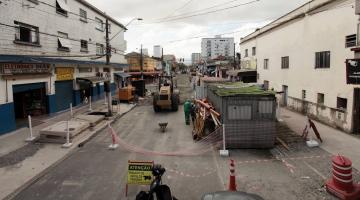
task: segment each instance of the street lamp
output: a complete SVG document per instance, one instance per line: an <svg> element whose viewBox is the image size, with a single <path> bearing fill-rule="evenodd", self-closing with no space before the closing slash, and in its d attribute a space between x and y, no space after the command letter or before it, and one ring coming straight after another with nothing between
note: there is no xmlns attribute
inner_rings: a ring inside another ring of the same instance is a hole
<svg viewBox="0 0 360 200"><path fill-rule="evenodd" d="M132 22L136 20L140 21L144 20L141 18L134 18L128 22L125 26L125 27L129 26Z"/></svg>
<svg viewBox="0 0 360 200"><path fill-rule="evenodd" d="M144 19L140 18L134 18L128 22L124 27L127 28L127 26L129 26L133 21L138 20L136 21L141 21ZM120 32L121 34L121 30L115 34L110 40L110 41L116 37Z"/></svg>

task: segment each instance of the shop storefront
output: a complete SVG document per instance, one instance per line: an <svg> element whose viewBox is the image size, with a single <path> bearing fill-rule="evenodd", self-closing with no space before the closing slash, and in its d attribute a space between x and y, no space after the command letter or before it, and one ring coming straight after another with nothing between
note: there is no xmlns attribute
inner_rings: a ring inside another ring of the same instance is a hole
<svg viewBox="0 0 360 200"><path fill-rule="evenodd" d="M73 84L74 74L74 68L68 67L57 67L56 69L55 67L56 78L55 85L56 105L56 110L59 111L65 110L69 108L71 102L74 106Z"/></svg>
<svg viewBox="0 0 360 200"><path fill-rule="evenodd" d="M104 77L96 76L92 77L78 77L76 80L79 85L80 91L80 101L83 102L91 96L92 100L93 101L94 101L101 98L101 96L103 93L103 86L100 84L102 83L106 80Z"/></svg>
<svg viewBox="0 0 360 200"><path fill-rule="evenodd" d="M50 64L44 63L0 63L0 72L2 79L1 81L5 87L0 93L4 98L0 105L0 107L6 107L7 109L1 113L0 119L1 133L5 130L9 130L24 126L28 115L34 116L38 116L50 113L54 110L51 109L52 98L50 85L51 79L51 71Z"/></svg>
<svg viewBox="0 0 360 200"><path fill-rule="evenodd" d="M34 116L38 116L43 115L48 113L47 106L47 101L46 94L45 83L34 83L30 84L27 84L13 85L13 95L14 107L15 115L16 119L20 119L27 118L28 115Z"/></svg>

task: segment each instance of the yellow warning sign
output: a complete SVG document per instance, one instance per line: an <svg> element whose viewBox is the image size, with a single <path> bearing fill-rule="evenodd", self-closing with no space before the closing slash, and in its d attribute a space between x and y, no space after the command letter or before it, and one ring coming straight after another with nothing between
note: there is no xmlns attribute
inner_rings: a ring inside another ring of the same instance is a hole
<svg viewBox="0 0 360 200"><path fill-rule="evenodd" d="M128 184L145 185L150 185L153 179L152 170L153 162L132 161L131 161L129 161L128 164Z"/></svg>

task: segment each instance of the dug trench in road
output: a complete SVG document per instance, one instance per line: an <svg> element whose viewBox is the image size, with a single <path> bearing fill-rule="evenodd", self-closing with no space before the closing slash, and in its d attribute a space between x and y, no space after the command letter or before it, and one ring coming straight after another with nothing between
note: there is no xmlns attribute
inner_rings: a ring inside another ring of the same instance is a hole
<svg viewBox="0 0 360 200"><path fill-rule="evenodd" d="M222 190L224 187L222 182L216 174L216 165L213 156L217 156L217 153L208 152L200 156L180 156L178 157L150 156L139 154L125 150L120 147L113 151L106 149L111 142L111 138L108 130L104 130L96 137L68 158L55 167L48 173L42 177L33 184L18 194L15 199L124 199L124 191L126 183L127 169L127 164L128 160L152 161L163 165L167 170L163 179L164 184L169 185L173 194L179 199L200 199L203 194L215 191ZM177 112L154 113L151 106L139 106L114 123L113 127L117 132L119 136L130 144L138 146L142 148L162 152L166 151L171 152L194 147L195 143L192 141L191 132L191 126L184 126L183 112L182 108ZM141 190L147 190L149 186L137 186L129 185L129 199L135 199L135 195ZM168 129L164 134L160 132L157 121L165 120L169 122Z"/></svg>

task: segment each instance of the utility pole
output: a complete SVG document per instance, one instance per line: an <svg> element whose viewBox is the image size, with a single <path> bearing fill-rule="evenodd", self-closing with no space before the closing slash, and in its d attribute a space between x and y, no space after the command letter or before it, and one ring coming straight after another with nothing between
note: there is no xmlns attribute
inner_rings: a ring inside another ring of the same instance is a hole
<svg viewBox="0 0 360 200"><path fill-rule="evenodd" d="M235 54L236 50L235 52L236 44L235 42L234 45L234 53L233 51L234 55L233 57L234 61L234 67L233 65L234 69L235 70L237 66L236 63L236 52Z"/></svg>
<svg viewBox="0 0 360 200"><path fill-rule="evenodd" d="M111 78L110 80L106 80L104 84L105 84L105 90L108 102L108 111L107 116L112 116L112 111L111 107L112 105L111 88ZM111 49L109 38L109 25L108 18L106 18L106 53L106 65L110 65ZM111 70L110 67L109 70Z"/></svg>
<svg viewBox="0 0 360 200"><path fill-rule="evenodd" d="M140 64L141 70L140 68L141 72L141 79L145 78L143 76L143 48L141 43L140 56Z"/></svg>

